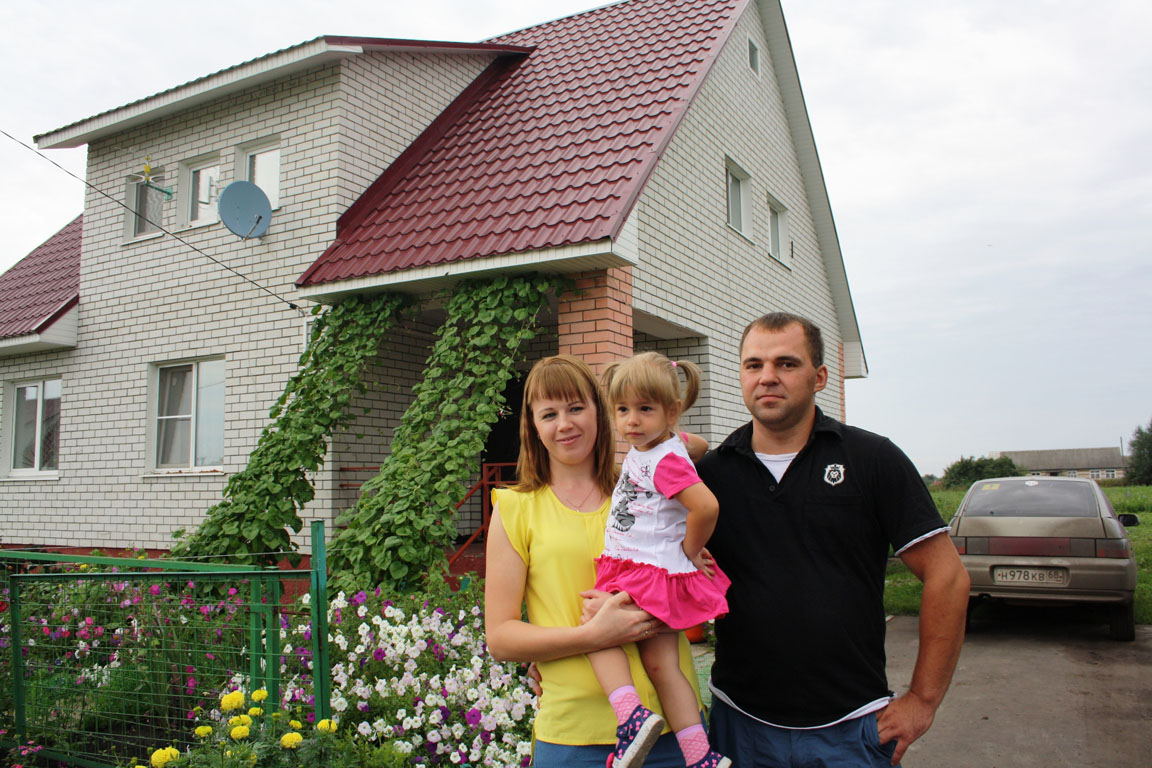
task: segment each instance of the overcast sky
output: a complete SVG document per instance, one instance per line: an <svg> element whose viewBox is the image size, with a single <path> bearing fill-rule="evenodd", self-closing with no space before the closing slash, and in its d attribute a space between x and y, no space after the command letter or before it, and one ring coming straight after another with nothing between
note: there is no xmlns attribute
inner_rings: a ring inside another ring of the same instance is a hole
<svg viewBox="0 0 1152 768"><path fill-rule="evenodd" d="M1152 419L1152 78L1152 5L1142 0L1105 0L1094 4L1041 0L872 0L782 0L835 218L870 371L847 385L847 420L889 436L909 454L922 473L939 473L954 459L1002 450L1117 446ZM31 137L254 57L324 34L473 41L598 6L595 0L362 0L332 2L208 0L189 6L140 0L48 0L6 6L0 129L31 145ZM83 184L0 135L0 272L6 269L82 212ZM83 177L84 149L47 151L47 156Z"/></svg>

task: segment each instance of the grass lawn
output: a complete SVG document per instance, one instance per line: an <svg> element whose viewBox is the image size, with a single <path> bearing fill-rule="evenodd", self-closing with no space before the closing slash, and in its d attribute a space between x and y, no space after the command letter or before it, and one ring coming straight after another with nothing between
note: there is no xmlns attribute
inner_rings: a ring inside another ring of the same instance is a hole
<svg viewBox="0 0 1152 768"><path fill-rule="evenodd" d="M1141 525L1127 529L1136 553L1138 572L1135 600L1135 619L1137 624L1152 624L1152 486L1105 487L1104 489L1118 514L1127 512L1141 515ZM885 592L885 608L890 615L918 615L921 585L914 575L899 561L893 561L888 567ZM932 495L943 518L948 522L963 498L965 491L933 491Z"/></svg>

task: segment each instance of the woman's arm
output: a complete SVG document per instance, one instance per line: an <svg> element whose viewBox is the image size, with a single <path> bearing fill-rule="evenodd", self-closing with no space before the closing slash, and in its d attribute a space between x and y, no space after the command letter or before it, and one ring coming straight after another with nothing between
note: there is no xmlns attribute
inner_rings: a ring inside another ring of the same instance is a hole
<svg viewBox="0 0 1152 768"><path fill-rule="evenodd" d="M485 594L485 620L486 640L490 654L498 661L545 661L589 652L638 640L650 625L650 614L635 608L629 608L632 599L625 593L613 595L591 621L574 627L542 627L522 621L521 614L527 575L527 566L509 540L497 508L493 510L487 536Z"/></svg>
<svg viewBox="0 0 1152 768"><path fill-rule="evenodd" d="M693 433L685 432L681 432L680 436L688 452L689 456L693 463L698 462L707 452L709 446L707 440L700 436Z"/></svg>

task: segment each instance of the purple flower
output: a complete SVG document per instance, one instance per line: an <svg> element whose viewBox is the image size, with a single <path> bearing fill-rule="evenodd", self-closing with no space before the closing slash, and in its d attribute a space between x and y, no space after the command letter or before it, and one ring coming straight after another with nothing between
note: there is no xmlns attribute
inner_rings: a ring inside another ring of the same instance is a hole
<svg viewBox="0 0 1152 768"><path fill-rule="evenodd" d="M464 714L465 722L469 725L474 726L479 724L482 715L479 709L475 708L471 708Z"/></svg>
<svg viewBox="0 0 1152 768"><path fill-rule="evenodd" d="M357 594L353 596L351 601L353 605L359 605L367 601L367 595L365 591L361 590Z"/></svg>
<svg viewBox="0 0 1152 768"><path fill-rule="evenodd" d="M386 657L386 651L382 648L378 648L373 651L373 658L377 661L383 661Z"/></svg>

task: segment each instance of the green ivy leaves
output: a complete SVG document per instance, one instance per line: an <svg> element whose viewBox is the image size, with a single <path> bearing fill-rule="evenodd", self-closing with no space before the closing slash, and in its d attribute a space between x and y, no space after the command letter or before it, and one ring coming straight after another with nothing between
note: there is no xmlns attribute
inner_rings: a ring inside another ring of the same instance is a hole
<svg viewBox="0 0 1152 768"><path fill-rule="evenodd" d="M347 526L332 545L330 561L335 572L360 584L382 584L393 590L418 587L423 574L443 566L446 546L455 538L454 507L466 491L469 479L479 471L479 456L504 399L502 394L526 343L537 334L536 317L550 293L559 287L557 279L531 276L505 277L458 284L445 306L446 320L439 330L422 381L413 388L413 399L394 435L391 455L385 460L378 475L363 485L359 502L339 520Z"/></svg>
<svg viewBox="0 0 1152 768"><path fill-rule="evenodd" d="M300 358L297 374L291 378L270 412L271 424L264 429L246 467L228 480L222 501L210 509L200 526L172 550L175 557L220 557L230 562L272 566L286 553L292 562L300 560L288 529L299 532L303 526L298 511L314 498L314 490L307 474L321 467L332 432L351 423L352 393L365 390L360 377L366 362L377 355L378 349L409 302L398 294L352 297L322 312L318 306L308 346Z"/></svg>

